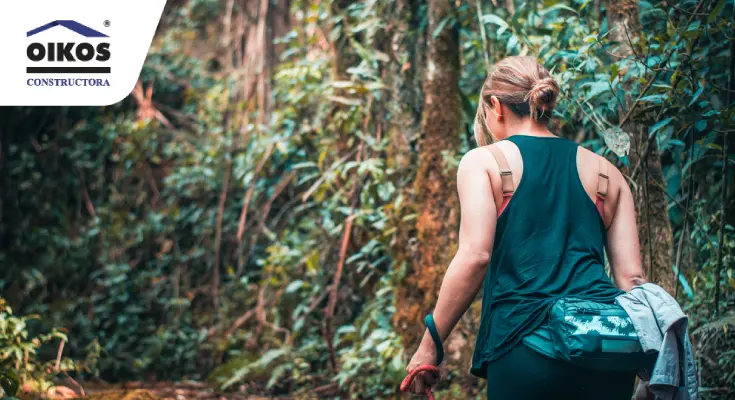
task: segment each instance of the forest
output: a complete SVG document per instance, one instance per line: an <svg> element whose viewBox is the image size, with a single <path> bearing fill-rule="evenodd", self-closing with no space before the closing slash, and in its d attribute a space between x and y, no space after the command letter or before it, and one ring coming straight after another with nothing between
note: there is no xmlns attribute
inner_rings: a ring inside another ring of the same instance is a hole
<svg viewBox="0 0 735 400"><path fill-rule="evenodd" d="M7 398L176 399L336 398L387 399L406 397L397 390L424 328L423 317L432 310L443 274L456 250L459 219L456 177L460 157L477 145L472 134L479 93L490 66L508 55L533 55L548 68L562 89L549 129L605 157L620 168L635 195L643 264L648 278L675 296L688 316L703 400L735 397L735 197L735 2L727 0L489 0L168 0L136 87L124 101L107 107L0 107L0 382ZM481 313L477 300L448 339L442 380L434 390L441 399L484 399L485 383L467 372Z"/></svg>

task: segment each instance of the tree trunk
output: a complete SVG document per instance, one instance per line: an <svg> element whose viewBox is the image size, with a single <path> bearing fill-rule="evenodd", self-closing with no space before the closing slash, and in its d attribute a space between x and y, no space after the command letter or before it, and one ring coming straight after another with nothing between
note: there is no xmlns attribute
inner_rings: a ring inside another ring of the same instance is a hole
<svg viewBox="0 0 735 400"><path fill-rule="evenodd" d="M262 124L268 121L272 105L271 92L272 71L276 64L280 53L284 50L285 46L274 43L274 40L286 34L290 28L290 10L291 0L240 0L236 4L235 0L227 0L225 9L223 25L223 46L228 55L225 59L230 60L228 66L237 70L241 78L242 99L248 102L254 101L252 109L257 109L257 123ZM246 117L241 126L246 127L250 120ZM235 13L239 7L239 12Z"/></svg>
<svg viewBox="0 0 735 400"><path fill-rule="evenodd" d="M418 214L415 249L412 256L405 258L406 276L397 284L395 298L397 309L394 318L396 329L404 337L408 351L415 349L424 330L423 317L434 307L443 275L456 250L459 221L459 205L456 193L456 168L452 166L454 160L445 160L445 151L451 155L459 148L462 116L459 87L459 60L458 29L452 24L446 24L436 37L432 36L439 24L454 12L453 2L441 0L429 0L428 5L428 54L424 87L425 97L422 118L422 129L423 135L417 173L413 188L415 197L414 209Z"/></svg>
<svg viewBox="0 0 735 400"><path fill-rule="evenodd" d="M646 129L635 122L627 122L624 127L631 137L630 162L634 169L640 163L640 169L635 177L633 190L637 207L637 219L643 265L650 281L658 284L670 293L674 293L676 285L676 278L672 269L673 261L673 233L667 210L668 206L666 195L656 184L665 187L661 165L660 154L656 146L656 141L649 141ZM614 54L625 57L636 56L630 44L632 39L642 34L639 19L638 1L633 0L605 0L607 14L610 40L618 44ZM626 93L630 93L632 82L625 82ZM626 108L631 108L631 99L628 95L625 100ZM621 120L627 110L620 110Z"/></svg>
<svg viewBox="0 0 735 400"><path fill-rule="evenodd" d="M421 68L425 49L421 42L421 38L416 31L418 6L416 0L397 0L394 7L386 7L386 20L394 21L390 34L390 50L392 58L387 75L391 89L390 93L391 97L387 103L390 119L388 134L390 142L387 153L387 158L390 167L400 171L406 171L414 165L412 149L412 145L418 138L420 134L421 112L423 98L421 88Z"/></svg>

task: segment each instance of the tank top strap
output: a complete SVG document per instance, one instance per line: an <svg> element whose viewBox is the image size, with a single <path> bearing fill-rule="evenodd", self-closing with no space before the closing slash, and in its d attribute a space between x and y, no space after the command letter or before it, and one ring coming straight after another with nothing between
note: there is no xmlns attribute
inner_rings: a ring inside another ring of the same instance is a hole
<svg viewBox="0 0 735 400"><path fill-rule="evenodd" d="M499 167L503 200L501 205L497 212L497 216L501 215L507 206L515 190L515 186L513 180L513 173L502 150L495 146L484 147L489 151Z"/></svg>

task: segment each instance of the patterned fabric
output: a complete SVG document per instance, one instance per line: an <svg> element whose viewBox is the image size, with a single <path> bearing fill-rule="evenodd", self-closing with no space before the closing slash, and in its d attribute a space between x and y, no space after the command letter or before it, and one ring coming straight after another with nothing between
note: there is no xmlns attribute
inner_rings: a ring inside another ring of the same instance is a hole
<svg viewBox="0 0 735 400"><path fill-rule="evenodd" d="M574 331L570 333L573 335L585 335L592 334L633 338L637 340L638 336L636 332L633 324L629 317L613 316L589 316L569 315L564 318L570 325L574 326Z"/></svg>

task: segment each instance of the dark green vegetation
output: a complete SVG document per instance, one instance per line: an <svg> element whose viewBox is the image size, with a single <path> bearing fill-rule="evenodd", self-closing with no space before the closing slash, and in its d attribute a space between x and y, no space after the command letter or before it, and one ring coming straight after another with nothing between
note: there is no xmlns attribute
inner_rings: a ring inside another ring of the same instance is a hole
<svg viewBox="0 0 735 400"><path fill-rule="evenodd" d="M17 315L39 315L18 328L10 328L10 309L0 308L0 367L30 381L44 382L42 365L55 365L60 335L45 336L57 326L68 338L59 368L83 382L96 374L107 381L205 379L220 387L252 393L365 398L393 396L421 328L421 317L432 307L443 271L451 258L458 214L453 178L459 157L474 145L471 132L478 92L489 65L509 54L536 54L552 71L563 91L552 129L606 155L623 168L636 192L644 260L649 276L677 295L689 312L705 398L729 398L735 386L735 246L732 171L735 130L735 76L733 3L729 1L548 1L332 0L171 0L140 78L144 85L122 103L104 108L0 108L0 293ZM452 337L442 398L466 398L481 394L483 384L466 373L479 315L474 306ZM608 150L621 137L631 140L631 155L621 158Z"/></svg>

